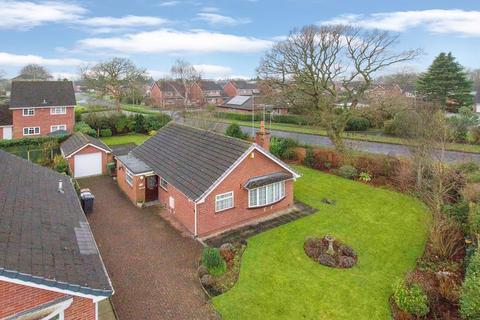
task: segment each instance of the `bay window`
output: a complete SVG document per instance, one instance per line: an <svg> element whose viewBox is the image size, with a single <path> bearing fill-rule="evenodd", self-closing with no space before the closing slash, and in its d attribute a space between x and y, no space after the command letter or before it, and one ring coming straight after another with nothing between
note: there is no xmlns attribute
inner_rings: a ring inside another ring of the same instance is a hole
<svg viewBox="0 0 480 320"><path fill-rule="evenodd" d="M249 190L249 208L269 205L279 201L285 197L285 181L277 182Z"/></svg>

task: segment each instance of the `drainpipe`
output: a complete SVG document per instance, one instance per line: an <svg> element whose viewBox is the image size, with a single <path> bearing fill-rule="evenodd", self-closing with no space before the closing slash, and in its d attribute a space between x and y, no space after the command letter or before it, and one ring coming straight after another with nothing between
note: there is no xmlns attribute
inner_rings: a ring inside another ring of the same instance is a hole
<svg viewBox="0 0 480 320"><path fill-rule="evenodd" d="M194 237L196 238L198 234L198 217L197 204L198 203L194 202L194 220L195 218L194 225Z"/></svg>

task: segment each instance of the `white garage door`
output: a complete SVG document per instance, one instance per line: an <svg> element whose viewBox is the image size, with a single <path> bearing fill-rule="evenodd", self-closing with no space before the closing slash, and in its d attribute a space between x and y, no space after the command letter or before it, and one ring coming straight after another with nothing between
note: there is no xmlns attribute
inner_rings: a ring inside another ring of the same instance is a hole
<svg viewBox="0 0 480 320"><path fill-rule="evenodd" d="M75 178L97 175L102 175L102 155L101 151L96 153L74 155L74 174Z"/></svg>

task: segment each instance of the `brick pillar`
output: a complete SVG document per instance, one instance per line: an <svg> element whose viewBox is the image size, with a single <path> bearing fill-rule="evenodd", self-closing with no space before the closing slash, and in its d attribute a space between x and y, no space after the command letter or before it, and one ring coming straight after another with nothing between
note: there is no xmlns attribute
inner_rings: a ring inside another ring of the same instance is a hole
<svg viewBox="0 0 480 320"><path fill-rule="evenodd" d="M262 119L260 126L260 130L256 132L255 141L255 143L263 148L267 151L269 151L270 133L266 131L264 122Z"/></svg>

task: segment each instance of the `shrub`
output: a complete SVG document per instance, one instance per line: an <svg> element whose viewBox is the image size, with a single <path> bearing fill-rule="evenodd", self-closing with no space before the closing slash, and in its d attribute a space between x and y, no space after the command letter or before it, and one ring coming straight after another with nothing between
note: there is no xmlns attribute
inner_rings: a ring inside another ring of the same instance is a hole
<svg viewBox="0 0 480 320"><path fill-rule="evenodd" d="M473 204L473 202L470 206L467 221L467 231L473 240L474 239L480 240L480 206L477 204Z"/></svg>
<svg viewBox="0 0 480 320"><path fill-rule="evenodd" d="M369 129L370 127L370 123L368 119L361 117L354 117L350 119L349 119L346 125L345 131L365 131Z"/></svg>
<svg viewBox="0 0 480 320"><path fill-rule="evenodd" d="M439 216L434 218L433 224L430 233L430 252L435 258L443 261L452 259L454 256L462 250L464 243L464 236L458 224L454 220Z"/></svg>
<svg viewBox="0 0 480 320"><path fill-rule="evenodd" d="M295 152L293 149L298 146L298 142L293 139L289 138L284 138L272 137L270 141L270 152L281 159L292 159L292 157L294 157Z"/></svg>
<svg viewBox="0 0 480 320"><path fill-rule="evenodd" d="M305 156L303 162L303 164L307 167L313 168L315 163L315 156L312 148L310 147L309 146L306 150Z"/></svg>
<svg viewBox="0 0 480 320"><path fill-rule="evenodd" d="M342 165L338 170L338 175L345 178L349 179L353 179L357 177L358 175L357 169L350 165Z"/></svg>
<svg viewBox="0 0 480 320"><path fill-rule="evenodd" d="M401 137L412 137L412 124L414 127L419 120L415 113L408 111L401 111L396 114L393 119L385 122L384 125L384 129L385 133L396 136Z"/></svg>
<svg viewBox="0 0 480 320"><path fill-rule="evenodd" d="M315 155L314 168L317 169L321 170L326 169L328 170L332 168L337 168L341 165L342 161L341 155L336 152L335 150L329 149L325 149L321 148L323 149L315 149L314 154Z"/></svg>
<svg viewBox="0 0 480 320"><path fill-rule="evenodd" d="M144 133L145 117L141 114L136 114L133 116L133 130L137 133ZM132 127L130 127L131 128L132 130Z"/></svg>
<svg viewBox="0 0 480 320"><path fill-rule="evenodd" d="M448 301L453 302L451 303L456 303L458 302L460 293L459 290L460 289L454 277L448 276L448 272L446 275L441 275L438 279L439 283L438 290L441 296Z"/></svg>
<svg viewBox="0 0 480 320"><path fill-rule="evenodd" d="M469 212L469 205L467 201L462 200L454 204L450 204L446 205L442 208L442 212L446 214L449 218L452 218L460 224L464 226L467 224L467 220Z"/></svg>
<svg viewBox="0 0 480 320"><path fill-rule="evenodd" d="M467 162L464 162L458 165L458 169L462 172L467 173L467 174L476 172L480 170L480 166L475 162L471 161Z"/></svg>
<svg viewBox="0 0 480 320"><path fill-rule="evenodd" d="M75 124L74 131L79 132L92 136L96 136L96 131L87 124L88 123L83 122L79 122Z"/></svg>
<svg viewBox="0 0 480 320"><path fill-rule="evenodd" d="M64 159L62 155L56 155L53 160L53 166L54 170L60 173L68 173L68 162Z"/></svg>
<svg viewBox="0 0 480 320"><path fill-rule="evenodd" d="M466 185L465 185L461 192L464 199L471 202L479 202L480 200L480 183L470 183Z"/></svg>
<svg viewBox="0 0 480 320"><path fill-rule="evenodd" d="M470 129L470 133L471 141L476 144L480 144L480 127L477 126Z"/></svg>
<svg viewBox="0 0 480 320"><path fill-rule="evenodd" d="M462 287L461 291L460 304L460 313L463 319L480 319L480 249L477 249L470 260Z"/></svg>
<svg viewBox="0 0 480 320"><path fill-rule="evenodd" d="M469 183L480 183L480 172L475 172L466 175L466 181Z"/></svg>
<svg viewBox="0 0 480 320"><path fill-rule="evenodd" d="M393 286L393 294L394 300L398 307L400 309L412 315L420 317L425 315L429 313L429 308L427 303L428 299L427 296L419 285L415 283L408 287L406 285L404 280L398 280Z"/></svg>
<svg viewBox="0 0 480 320"><path fill-rule="evenodd" d="M359 176L359 180L364 182L368 182L371 181L372 177L371 176L368 172L361 172Z"/></svg>
<svg viewBox="0 0 480 320"><path fill-rule="evenodd" d="M238 124L234 123L233 123L229 125L226 130L226 135L228 136L237 138L242 139L246 136L245 135Z"/></svg>
<svg viewBox="0 0 480 320"><path fill-rule="evenodd" d="M117 118L117 120L115 124L115 129L117 133L126 133L131 129L129 129L131 125L132 120L131 118L124 115L121 115L121 116Z"/></svg>
<svg viewBox="0 0 480 320"><path fill-rule="evenodd" d="M109 129L101 129L100 132L100 137L108 137L112 136L112 130L108 128Z"/></svg>
<svg viewBox="0 0 480 320"><path fill-rule="evenodd" d="M203 249L202 258L202 263L208 270L210 274L215 276L223 274L226 270L226 264L225 260L221 257L219 250L216 248L207 247Z"/></svg>
<svg viewBox="0 0 480 320"><path fill-rule="evenodd" d="M144 132L156 131L163 127L164 126L172 120L170 116L166 114L160 113L156 115L152 115L145 117L144 128Z"/></svg>

